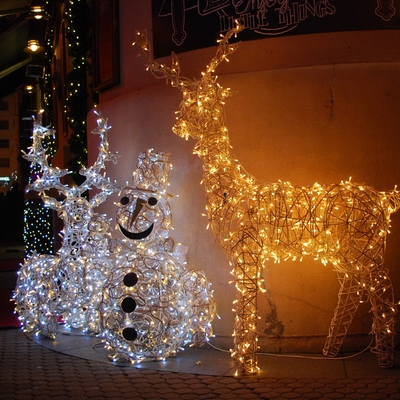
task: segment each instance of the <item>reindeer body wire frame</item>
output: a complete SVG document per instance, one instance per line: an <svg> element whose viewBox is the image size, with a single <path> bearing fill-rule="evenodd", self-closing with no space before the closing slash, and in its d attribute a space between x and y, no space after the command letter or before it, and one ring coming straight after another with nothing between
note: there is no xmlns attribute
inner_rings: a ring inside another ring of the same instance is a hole
<svg viewBox="0 0 400 400"><path fill-rule="evenodd" d="M107 132L110 128L101 113L97 113L97 128L91 132L100 136L99 155L93 166L88 168L82 167L79 173L87 178L82 184L74 187L61 183L60 178L70 173L68 170L50 166L42 142L45 136L54 135L54 131L41 125L41 115L34 121L33 142L28 154L24 153L23 157L32 163L40 166L40 174L26 189L38 191L46 206L56 211L64 224L62 245L56 256L34 254L26 259L19 273L14 296L17 311L24 331L40 333L51 338L56 337L58 317L62 317L63 321L75 328L81 328L90 332L97 333L99 329L99 313L98 309L103 285L109 274L111 264L108 257L109 222L104 215L94 213L94 208L104 202L108 196L121 189L116 183L110 181L102 171L106 161L116 162L117 155L109 151ZM83 194L93 187L100 190L89 201ZM45 194L49 189L56 189L63 198L58 199Z"/></svg>
<svg viewBox="0 0 400 400"><path fill-rule="evenodd" d="M136 42L149 70L158 78L164 78L184 94L172 132L183 138L193 138L198 140L193 152L203 161L203 181L206 191L208 221L216 240L225 252L231 265L237 292L235 304L234 348L231 352L241 373L252 374L259 370L257 363L258 338L257 329L257 293L263 290L262 268L267 261L296 260L307 256L332 265L337 274L340 285L338 301L323 350L326 356L336 356L342 344L359 304L366 295L370 300L373 319L372 332L375 338L374 351L377 355L379 365L384 368L393 367L394 329L397 307L394 300L393 287L384 263L385 244L390 225L390 215L400 208L400 193L395 189L389 192L380 192L370 187L349 181L327 185L297 186L286 182L264 183L257 180L243 168L231 152L224 108L229 91L218 84L214 69L238 48L239 44L228 44L229 39L243 29L240 24L220 39L216 54L199 80L180 77L180 67L176 55L172 53L172 66L168 67L155 61L151 56L146 34L138 33Z"/></svg>

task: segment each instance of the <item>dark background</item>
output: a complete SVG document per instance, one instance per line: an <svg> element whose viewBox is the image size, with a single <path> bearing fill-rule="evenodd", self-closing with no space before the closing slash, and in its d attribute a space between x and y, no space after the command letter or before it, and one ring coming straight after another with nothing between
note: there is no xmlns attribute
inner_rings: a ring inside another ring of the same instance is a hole
<svg viewBox="0 0 400 400"><path fill-rule="evenodd" d="M400 29L400 0L287 0L286 4L290 11L286 11L285 16L291 15L292 21L288 25L278 19L283 0L245 0L241 1L237 0L152 0L153 34L154 41L153 45L155 58L166 56L173 51L177 53L206 47L214 46L221 33L231 28L227 22L233 23L234 19L238 19L247 26L238 40L251 40L281 36L300 35L316 33L346 31L381 30ZM176 20L184 16L184 29L187 38L178 46L172 39L173 31L172 5L176 10L184 4L184 12L176 12ZM395 12L390 18L387 14L385 20L375 13L380 2L386 11L389 7L393 7ZM262 25L258 24L258 15L264 15ZM257 8L260 4L264 5L264 9ZM250 19L254 23L249 27ZM236 9L234 4L241 4Z"/></svg>

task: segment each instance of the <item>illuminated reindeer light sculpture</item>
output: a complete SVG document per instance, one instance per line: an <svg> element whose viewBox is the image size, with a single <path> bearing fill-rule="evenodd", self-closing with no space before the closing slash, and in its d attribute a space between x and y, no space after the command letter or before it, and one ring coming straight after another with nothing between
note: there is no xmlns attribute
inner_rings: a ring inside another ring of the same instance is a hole
<svg viewBox="0 0 400 400"><path fill-rule="evenodd" d="M46 206L56 211L64 223L62 247L56 256L44 254L40 255L35 253L25 261L19 273L15 293L16 309L24 329L29 332L41 333L51 338L57 335L57 319L60 315L68 325L97 333L99 328L98 306L100 302L104 283L107 279L112 266L108 258L108 250L109 222L105 216L95 213L93 209L106 200L107 196L120 189L116 183L112 182L102 173L106 161L116 162L117 155L109 151L107 132L110 128L101 114L98 112L97 127L91 133L100 135L99 154L93 166L88 168L82 167L79 173L87 179L79 186L71 186L61 183L60 178L70 173L68 170L50 166L42 142L45 137L55 133L52 130L41 126L40 121L34 121L33 143L28 154L24 153L24 158L40 166L41 172L39 177L26 188L39 192ZM89 201L82 194L93 187L100 190ZM45 193L51 189L57 190L62 199L57 199Z"/></svg>
<svg viewBox="0 0 400 400"><path fill-rule="evenodd" d="M178 60L173 53L171 69L152 60L145 35L138 33L137 42L151 72L157 77L164 77L183 93L183 97L173 132L186 139L190 137L198 141L194 150L203 162L209 224L217 241L226 253L233 268L237 293L235 304L234 348L232 353L241 373L249 374L257 372L257 293L262 290L261 270L268 259L276 260L301 259L306 256L332 264L338 276L340 287L337 304L323 351L328 357L337 355L363 295L367 295L370 301L373 318L372 332L375 336L375 350L380 366L385 368L393 366L394 330L396 311L392 284L384 264L385 243L390 223L390 214L398 210L400 206L400 196L397 190L386 193L349 181L328 185L296 186L287 182L265 183L258 181L243 168L231 152L223 105L230 92L218 84L214 69L238 48L238 44L228 44L229 38L240 31L242 27L238 26L220 39L216 55L203 73L200 80L181 78Z"/></svg>

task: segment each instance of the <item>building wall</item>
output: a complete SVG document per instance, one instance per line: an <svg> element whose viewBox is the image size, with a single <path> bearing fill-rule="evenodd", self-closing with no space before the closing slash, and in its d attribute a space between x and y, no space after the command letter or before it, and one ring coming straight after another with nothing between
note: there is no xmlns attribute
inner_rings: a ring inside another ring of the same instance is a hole
<svg viewBox="0 0 400 400"><path fill-rule="evenodd" d="M19 98L21 95L19 91L2 99L2 106L0 110L0 119L1 121L0 136L5 146L0 148L0 157L3 161L0 167L0 176L9 177L15 171L20 178L20 167L19 160L20 156L19 141Z"/></svg>
<svg viewBox="0 0 400 400"><path fill-rule="evenodd" d="M300 185L336 183L351 177L354 182L363 182L380 190L390 190L400 183L400 166L398 159L400 144L400 76L400 31L376 31L372 32L347 32L275 38L245 42L218 71L220 85L231 88L233 95L227 100L226 113L233 151L246 170L257 178L268 182L285 181ZM174 227L171 237L189 247L188 260L190 267L203 269L213 285L220 318L213 324L217 343L230 345L234 318L232 308L235 292L228 262L206 226L204 188L200 183L202 175L202 163L192 152L194 141L184 141L173 134L171 130L181 98L178 91L145 71L143 60L137 57L138 51L133 45L136 30L147 30L151 44L151 0L120 0L121 84L101 94L98 108L107 117L112 128L109 137L112 151L118 151L121 156L116 166L107 165L107 174L121 183L130 182L139 153L149 148L170 152L173 169L170 175L170 193L175 196L171 203ZM268 351L321 351L337 299L339 285L331 268L313 260L298 262L267 263L264 272L266 293L259 295L259 333L261 348ZM400 257L400 214L394 214L387 246L387 263L394 286L396 299L400 299L400 269L397 261ZM357 350L368 344L372 321L368 304L361 304L344 349ZM215 47L179 54L183 76L199 76L215 53ZM100 211L115 217L115 195L100 207ZM97 154L97 137L89 134L89 158L92 164ZM95 126L95 117L91 112L88 116L89 131ZM169 57L157 61L169 63Z"/></svg>

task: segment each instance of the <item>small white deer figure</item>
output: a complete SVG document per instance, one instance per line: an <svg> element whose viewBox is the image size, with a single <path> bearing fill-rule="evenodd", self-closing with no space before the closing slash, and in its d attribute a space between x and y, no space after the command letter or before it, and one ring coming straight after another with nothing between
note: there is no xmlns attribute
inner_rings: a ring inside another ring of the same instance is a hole
<svg viewBox="0 0 400 400"><path fill-rule="evenodd" d="M349 181L328 185L296 186L287 182L269 183L260 182L244 170L232 153L225 118L224 105L230 91L218 85L214 69L238 48L238 44L229 44L228 40L243 28L239 25L220 39L216 55L207 67L200 80L181 78L177 57L172 54L172 68L159 64L152 59L145 34L138 34L137 42L151 72L157 77L166 78L173 86L182 91L183 97L173 130L179 137L197 139L194 151L203 162L204 180L207 198L208 220L216 239L229 258L237 290L235 305L236 314L232 355L242 373L251 374L257 372L257 294L262 288L261 271L267 260L301 259L305 256L331 263L338 276L340 287L337 304L323 351L324 355L335 356L339 350L362 297L366 294L370 300L373 319L372 331L375 336L375 350L380 367L389 367L393 366L394 329L396 310L392 285L384 264L385 243L390 223L390 215L400 208L400 196L397 190L386 193Z"/></svg>
<svg viewBox="0 0 400 400"><path fill-rule="evenodd" d="M116 162L117 155L109 151L107 133L110 128L100 113L96 113L98 127L91 132L100 136L99 155L93 166L88 168L82 167L79 173L87 178L80 186L68 186L60 181L60 177L70 174L68 170L50 166L42 142L45 136L54 134L53 130L40 126L41 118L34 122L33 141L28 154L24 153L23 157L32 163L40 166L40 176L28 186L26 190L34 190L38 192L46 206L56 211L64 224L62 245L57 255L39 255L35 253L25 261L19 273L15 294L16 308L25 331L40 333L53 339L57 333L57 319L61 316L66 323L76 328L82 328L91 332L98 332L99 326L98 305L101 299L102 288L112 267L108 257L109 222L105 216L94 212L94 208L106 200L107 196L121 189L116 183L109 180L102 171L106 161ZM88 200L82 195L93 186L101 191ZM62 199L57 199L46 194L51 189L56 189Z"/></svg>

